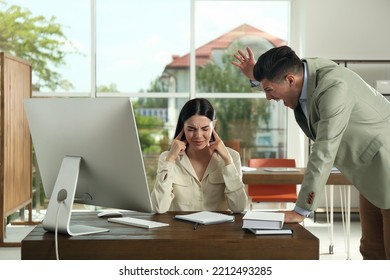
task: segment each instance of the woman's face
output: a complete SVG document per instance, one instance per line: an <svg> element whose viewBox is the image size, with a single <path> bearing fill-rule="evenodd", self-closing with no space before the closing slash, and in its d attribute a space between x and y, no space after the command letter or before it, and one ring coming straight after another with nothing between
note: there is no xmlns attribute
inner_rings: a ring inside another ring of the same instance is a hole
<svg viewBox="0 0 390 280"><path fill-rule="evenodd" d="M208 118L204 116L195 115L188 119L184 123L184 133L187 141L189 145L193 148L200 150L208 146L211 138L214 127L214 122Z"/></svg>

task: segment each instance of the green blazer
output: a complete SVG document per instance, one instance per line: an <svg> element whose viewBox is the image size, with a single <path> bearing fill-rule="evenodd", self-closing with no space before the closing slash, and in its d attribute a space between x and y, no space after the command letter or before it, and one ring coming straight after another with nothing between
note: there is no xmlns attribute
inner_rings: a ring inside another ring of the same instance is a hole
<svg viewBox="0 0 390 280"><path fill-rule="evenodd" d="M382 95L364 81L354 72L329 60L317 58L303 59L307 66L307 120L302 114L298 107L294 111L298 123L308 137L314 141L297 203L299 207L309 210L316 210L318 202L323 193L323 189L333 166L337 167L353 184L366 199L379 208L386 209L390 208L390 102Z"/></svg>

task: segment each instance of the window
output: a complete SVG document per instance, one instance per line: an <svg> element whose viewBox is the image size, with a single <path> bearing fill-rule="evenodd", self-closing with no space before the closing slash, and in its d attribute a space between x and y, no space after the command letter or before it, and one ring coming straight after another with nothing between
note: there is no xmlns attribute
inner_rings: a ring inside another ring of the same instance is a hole
<svg viewBox="0 0 390 280"><path fill-rule="evenodd" d="M53 61L46 60L48 67L59 74L59 82L56 87L38 86L33 96L105 97L127 96L133 101L150 185L153 185L156 167L156 158L166 148L173 135L179 111L188 98L207 97L216 108L219 132L227 144L236 143L235 147L239 147L244 166L251 156L286 157L287 114L284 105L266 101L263 92L253 93L248 82L236 68L230 64L234 53L249 46L253 49L256 57L273 46L288 44L290 1L194 0L149 0L139 1L117 0L71 0L63 2L44 0L8 0L6 6L16 5L31 12L31 16L43 16L60 26L65 36L57 40L58 46L64 53L63 64L56 65ZM34 72L34 83L41 84L43 78Z"/></svg>
<svg viewBox="0 0 390 280"><path fill-rule="evenodd" d="M137 1L119 0L113 1L101 0L96 2L96 83L98 87L112 84L116 86L117 92L125 93L160 92L165 90L161 86L162 75L165 65L170 63L174 55L189 52L190 22L189 18L190 10L190 1L166 0L162 1L158 0Z"/></svg>

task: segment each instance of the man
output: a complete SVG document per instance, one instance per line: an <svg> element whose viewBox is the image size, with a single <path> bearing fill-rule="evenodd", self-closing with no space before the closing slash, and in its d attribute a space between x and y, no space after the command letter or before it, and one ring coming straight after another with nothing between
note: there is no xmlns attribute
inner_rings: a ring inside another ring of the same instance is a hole
<svg viewBox="0 0 390 280"><path fill-rule="evenodd" d="M268 100L283 101L286 106L294 110L297 122L306 135L314 142L297 202L293 211L286 211L285 222L300 222L314 210L333 166L337 167L344 175L360 191L360 217L362 232L360 251L364 259L390 259L390 102L352 71L329 60L318 58L300 59L290 47L282 46L265 52L256 63L251 49L247 47L247 54L240 50L234 57L238 60L231 63L236 66L249 78L252 85L262 87Z"/></svg>

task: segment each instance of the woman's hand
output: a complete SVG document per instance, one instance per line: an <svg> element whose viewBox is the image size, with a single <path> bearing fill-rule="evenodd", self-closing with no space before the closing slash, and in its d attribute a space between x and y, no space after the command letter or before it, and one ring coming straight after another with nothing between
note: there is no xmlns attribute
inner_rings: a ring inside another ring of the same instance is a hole
<svg viewBox="0 0 390 280"><path fill-rule="evenodd" d="M230 62L241 70L243 74L251 80L255 80L254 76L253 75L253 70L254 66L256 63L252 50L248 47L246 49L248 54L246 54L242 51L238 49L238 53L234 54L234 57L238 60L236 61L235 61Z"/></svg>
<svg viewBox="0 0 390 280"><path fill-rule="evenodd" d="M187 145L187 140L181 141L181 139L184 133L183 130L182 130L173 141L171 145L170 150L166 158L166 160L170 162L174 162L179 155L184 153Z"/></svg>
<svg viewBox="0 0 390 280"><path fill-rule="evenodd" d="M225 163L225 165L227 165L233 162L233 161L230 154L228 150L219 136L215 130L214 128L212 132L215 140L214 142L210 142L209 147L212 151L218 153L224 161Z"/></svg>

